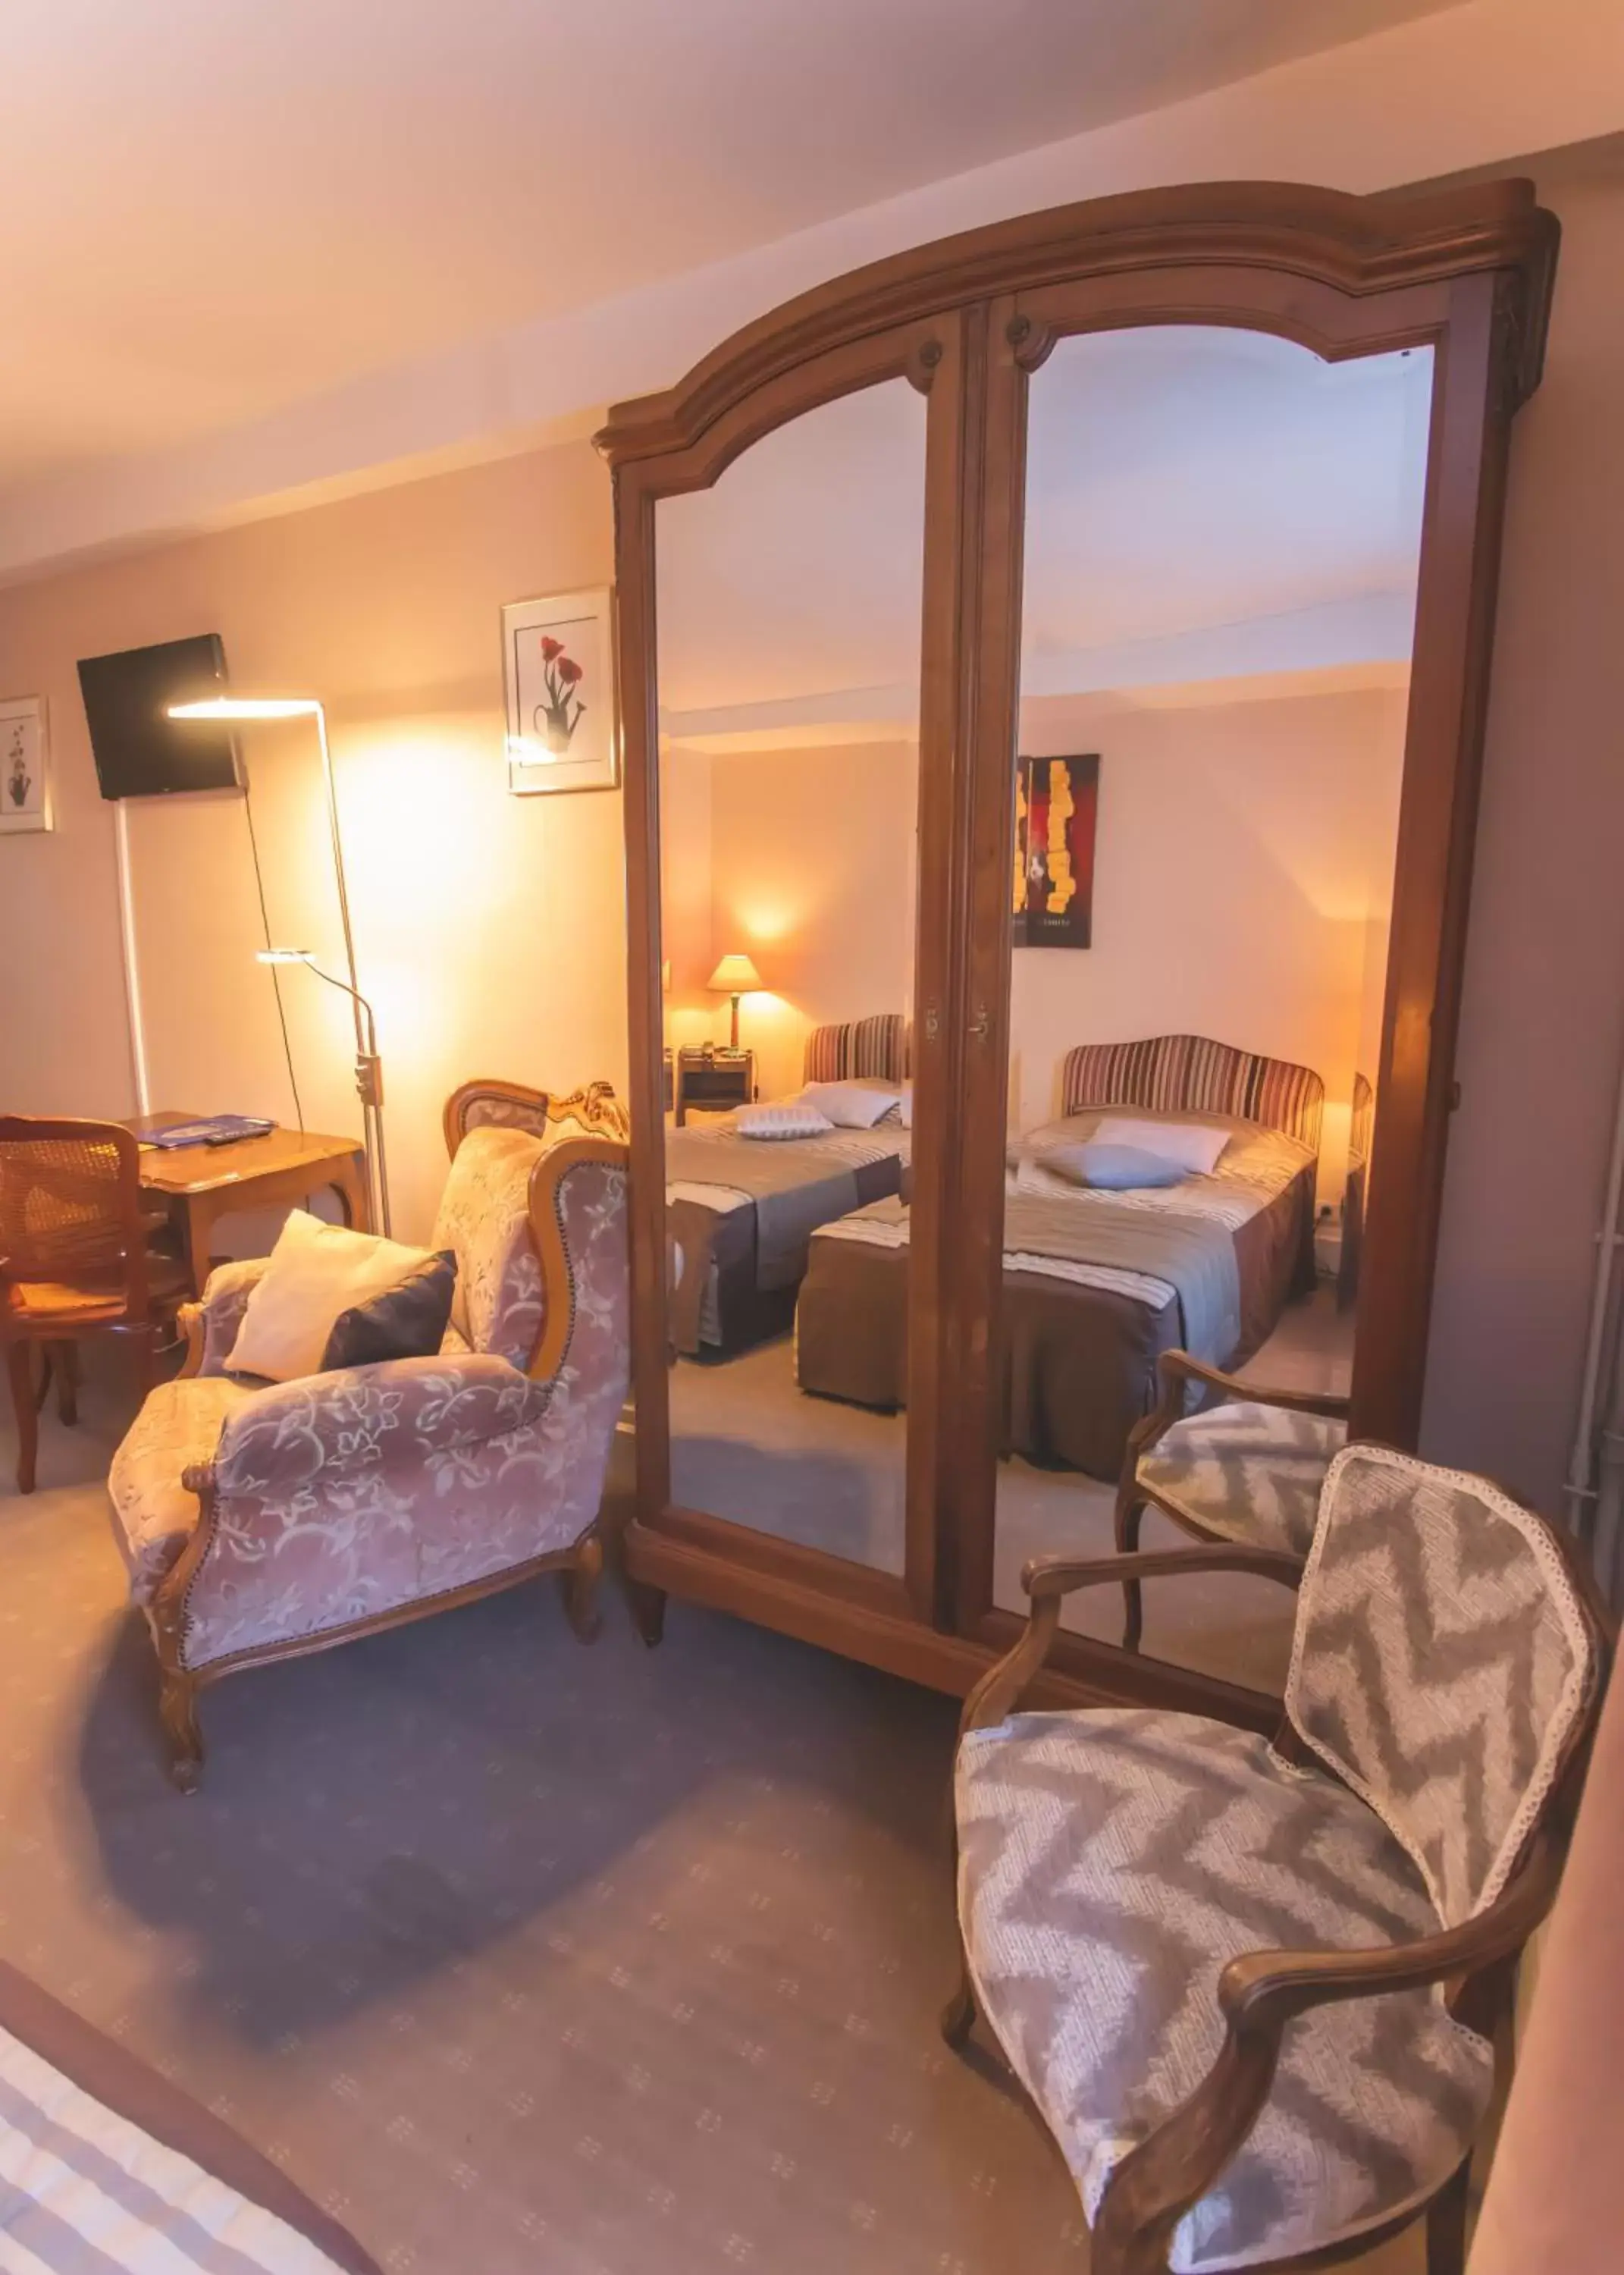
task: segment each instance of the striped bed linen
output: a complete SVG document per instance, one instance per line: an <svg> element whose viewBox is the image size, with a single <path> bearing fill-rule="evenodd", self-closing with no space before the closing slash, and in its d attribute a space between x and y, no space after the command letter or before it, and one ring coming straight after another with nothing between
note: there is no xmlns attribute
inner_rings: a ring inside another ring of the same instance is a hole
<svg viewBox="0 0 1624 2275"><path fill-rule="evenodd" d="M0 2028L0 2270L6 2275L343 2275L337 2264L307 2238L87 2094L19 2039Z"/></svg>
<svg viewBox="0 0 1624 2275"><path fill-rule="evenodd" d="M1062 1113L1069 1115L1093 1107L1135 1106L1157 1112L1216 1113L1281 1131L1318 1153L1325 1098L1324 1080L1311 1069L1192 1035L1166 1035L1118 1044L1078 1046L1064 1060L1061 1083Z"/></svg>

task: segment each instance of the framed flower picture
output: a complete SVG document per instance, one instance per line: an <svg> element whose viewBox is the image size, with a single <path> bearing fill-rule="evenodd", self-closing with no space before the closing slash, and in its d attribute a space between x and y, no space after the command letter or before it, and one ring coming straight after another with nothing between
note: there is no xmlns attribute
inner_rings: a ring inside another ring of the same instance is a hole
<svg viewBox="0 0 1624 2275"><path fill-rule="evenodd" d="M613 591L605 587L509 604L502 610L509 787L517 794L616 788L620 779L620 737L614 676Z"/></svg>
<svg viewBox="0 0 1624 2275"><path fill-rule="evenodd" d="M37 697L0 700L0 835L49 831L54 828L43 699Z"/></svg>

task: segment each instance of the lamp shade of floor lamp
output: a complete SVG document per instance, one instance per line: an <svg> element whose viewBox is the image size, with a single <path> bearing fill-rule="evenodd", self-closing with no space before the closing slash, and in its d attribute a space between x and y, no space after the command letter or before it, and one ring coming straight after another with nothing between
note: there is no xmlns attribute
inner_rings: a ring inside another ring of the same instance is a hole
<svg viewBox="0 0 1624 2275"><path fill-rule="evenodd" d="M752 961L747 954L736 952L724 955L714 968L706 985L710 992L729 994L731 1008L731 1048L736 1051L739 1048L739 1008L742 993L759 991L764 984Z"/></svg>
<svg viewBox="0 0 1624 2275"><path fill-rule="evenodd" d="M245 723L308 717L314 721L319 741L348 980L321 971L307 949L266 948L259 960L273 964L301 963L351 997L355 1028L357 1090L363 1109L363 1132L374 1225L387 1236L392 1230L383 1131L381 1070L372 1007L359 988L334 775L323 704L314 697L255 697L229 695L169 707L170 718Z"/></svg>

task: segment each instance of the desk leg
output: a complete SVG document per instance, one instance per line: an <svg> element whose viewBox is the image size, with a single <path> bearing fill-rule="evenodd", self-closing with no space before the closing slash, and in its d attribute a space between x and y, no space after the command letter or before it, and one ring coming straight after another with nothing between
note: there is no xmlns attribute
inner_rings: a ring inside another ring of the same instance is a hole
<svg viewBox="0 0 1624 2275"><path fill-rule="evenodd" d="M365 1232L372 1231L370 1204L365 1172L365 1156L351 1157L334 1172L329 1182L344 1210L345 1221L351 1228Z"/></svg>
<svg viewBox="0 0 1624 2275"><path fill-rule="evenodd" d="M183 1195L180 1204L185 1259L194 1296L200 1300L208 1274L210 1259L209 1242L215 1213L210 1195L200 1193Z"/></svg>

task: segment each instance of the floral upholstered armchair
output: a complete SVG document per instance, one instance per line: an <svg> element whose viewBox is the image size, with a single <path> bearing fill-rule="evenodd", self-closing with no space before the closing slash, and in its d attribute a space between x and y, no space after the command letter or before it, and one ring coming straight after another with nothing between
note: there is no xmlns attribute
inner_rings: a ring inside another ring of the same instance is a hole
<svg viewBox="0 0 1624 2275"><path fill-rule="evenodd" d="M199 1688L230 1672L329 1646L558 1569L578 1635L596 1633L595 1589L603 1558L596 1523L610 1447L630 1378L625 1145L601 1137L568 1137L550 1145L519 1128L474 1129L454 1154L433 1236L434 1248L454 1250L458 1268L450 1323L438 1357L392 1360L265 1386L224 1372L261 1260L225 1265L211 1275L201 1303L181 1313L190 1348L182 1376L154 1391L112 1462L109 1489L134 1599L148 1617L161 1673L161 1709L178 1785L193 1789L203 1757L195 1705Z"/></svg>

